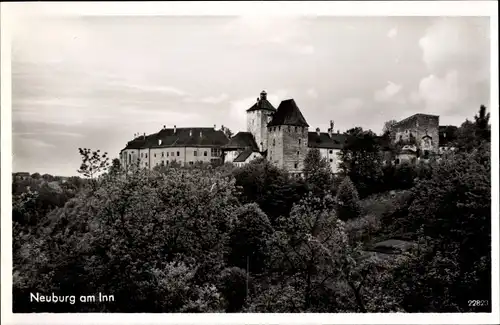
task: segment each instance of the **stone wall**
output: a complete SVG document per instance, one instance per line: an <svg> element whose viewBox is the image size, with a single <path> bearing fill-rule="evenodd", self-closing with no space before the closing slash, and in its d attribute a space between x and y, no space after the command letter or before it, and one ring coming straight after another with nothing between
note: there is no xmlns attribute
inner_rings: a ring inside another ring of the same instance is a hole
<svg viewBox="0 0 500 325"><path fill-rule="evenodd" d="M422 114L416 114L395 124L393 128L394 136L394 140L396 143L401 142L407 142L413 137L417 148L421 150L429 150L437 153L439 146L439 116ZM430 140L425 140L425 136L429 136Z"/></svg>
<svg viewBox="0 0 500 325"><path fill-rule="evenodd" d="M283 146L283 167L288 171L292 173L298 173L302 172L304 165L304 160L306 157L308 150L308 127L282 126Z"/></svg>

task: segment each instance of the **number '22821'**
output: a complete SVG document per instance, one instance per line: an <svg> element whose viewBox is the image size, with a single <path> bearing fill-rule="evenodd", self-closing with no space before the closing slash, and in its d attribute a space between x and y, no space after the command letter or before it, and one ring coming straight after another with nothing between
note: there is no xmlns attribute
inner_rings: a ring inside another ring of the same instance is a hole
<svg viewBox="0 0 500 325"><path fill-rule="evenodd" d="M488 306L489 302L488 300L468 300L468 306L471 307L477 307Z"/></svg>

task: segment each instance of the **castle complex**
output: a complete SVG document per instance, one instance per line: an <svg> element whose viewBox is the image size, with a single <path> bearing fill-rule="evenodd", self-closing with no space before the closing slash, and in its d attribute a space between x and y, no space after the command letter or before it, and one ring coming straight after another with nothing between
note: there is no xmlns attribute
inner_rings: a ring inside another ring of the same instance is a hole
<svg viewBox="0 0 500 325"><path fill-rule="evenodd" d="M283 100L276 109L268 100L266 91L262 91L255 104L247 110L247 130L239 132L229 139L222 128L218 131L215 126L211 128L172 128L163 127L159 132L149 135L136 135L120 153L120 162L125 168L138 161L141 167L148 168L176 163L185 166L201 163L226 162L241 166L259 157L264 157L277 167L284 168L292 174L301 175L304 165L304 159L311 148L319 149L321 156L329 162L333 173L338 169L338 153L346 142L348 136L334 131L334 124L331 120L328 132L320 132L319 128L310 133L308 124L297 104L293 99ZM439 116L416 114L393 125L393 142L403 146L395 163L407 159L412 161L438 152L439 142Z"/></svg>

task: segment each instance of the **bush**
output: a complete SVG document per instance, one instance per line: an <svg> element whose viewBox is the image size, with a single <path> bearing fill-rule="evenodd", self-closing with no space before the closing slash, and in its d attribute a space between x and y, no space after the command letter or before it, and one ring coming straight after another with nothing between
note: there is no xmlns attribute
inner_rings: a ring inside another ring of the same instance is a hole
<svg viewBox="0 0 500 325"><path fill-rule="evenodd" d="M347 220L359 217L361 211L360 206L359 197L356 188L352 182L349 177L345 177L340 186L336 197L337 213L339 219L343 220Z"/></svg>

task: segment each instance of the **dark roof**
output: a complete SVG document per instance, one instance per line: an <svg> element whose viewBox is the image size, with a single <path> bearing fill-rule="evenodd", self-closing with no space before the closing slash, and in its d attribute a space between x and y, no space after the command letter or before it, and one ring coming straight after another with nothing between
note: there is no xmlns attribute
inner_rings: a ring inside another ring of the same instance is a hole
<svg viewBox="0 0 500 325"><path fill-rule="evenodd" d="M290 100L285 100L281 102L277 110L273 115L271 122L267 125L270 126L287 125L308 127L309 126L306 121L300 110L293 99L288 99Z"/></svg>
<svg viewBox="0 0 500 325"><path fill-rule="evenodd" d="M177 128L174 134L174 129L170 128L171 129L163 129L157 133L144 136L140 136L128 143L125 149L159 148L168 147L214 147L226 145L229 141L229 140L223 131L212 128ZM159 142L161 139L161 145Z"/></svg>
<svg viewBox="0 0 500 325"><path fill-rule="evenodd" d="M274 108L272 104L266 99L259 99L253 106L248 109L247 108L247 112L259 110L267 110L272 112L276 112L276 108Z"/></svg>
<svg viewBox="0 0 500 325"><path fill-rule="evenodd" d="M328 133L323 132L318 136L317 132L308 132L308 147L315 148L339 149L341 149L345 143L347 139L347 135L341 134L333 133L331 139Z"/></svg>
<svg viewBox="0 0 500 325"><path fill-rule="evenodd" d="M249 148L253 151L259 151L259 149L252 134L249 132L238 132L237 134L232 137L226 145L224 145L224 149L245 149Z"/></svg>
<svg viewBox="0 0 500 325"><path fill-rule="evenodd" d="M247 149L239 154L233 161L234 162L245 162L250 155L251 155L253 151L251 149Z"/></svg>
<svg viewBox="0 0 500 325"><path fill-rule="evenodd" d="M434 115L419 113L417 113L397 122L394 125L393 123L393 127L399 127L407 124L408 123L412 123L412 122L417 120L419 117L428 118L439 118L439 115Z"/></svg>

